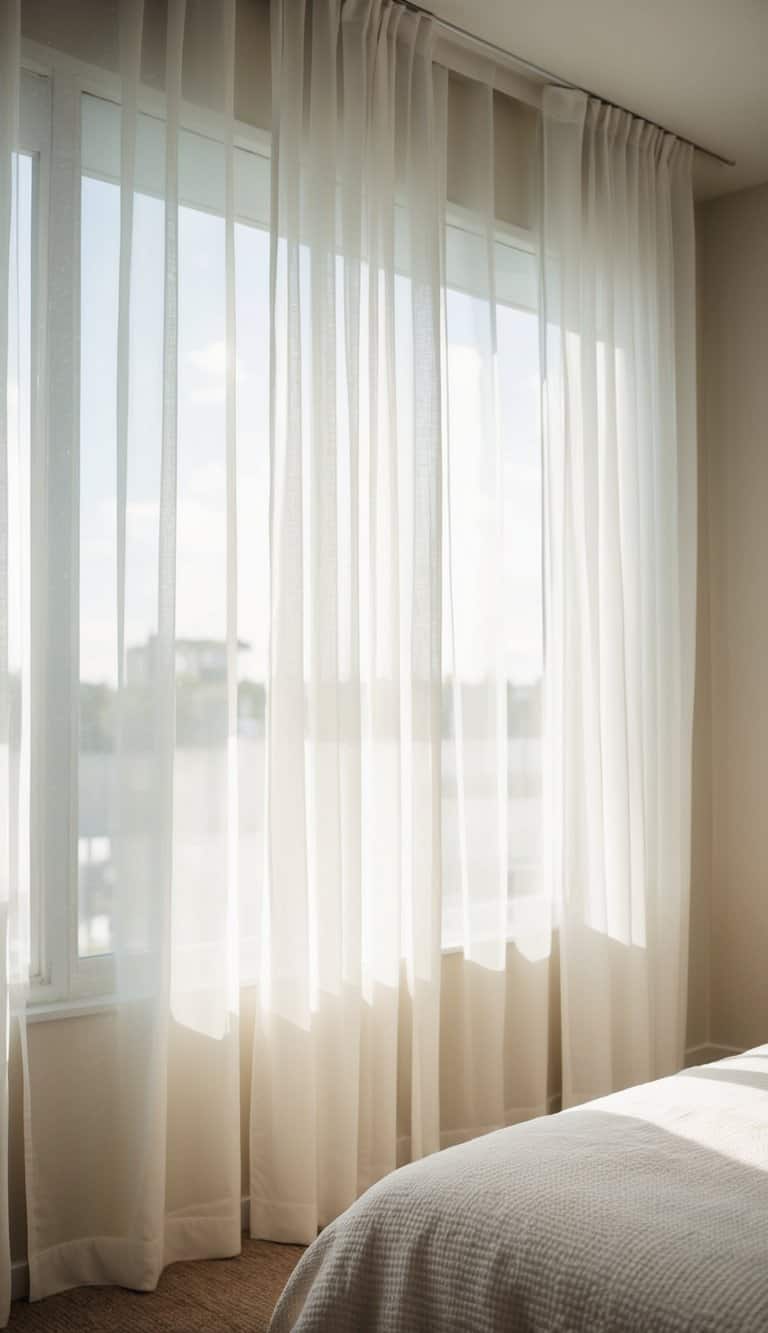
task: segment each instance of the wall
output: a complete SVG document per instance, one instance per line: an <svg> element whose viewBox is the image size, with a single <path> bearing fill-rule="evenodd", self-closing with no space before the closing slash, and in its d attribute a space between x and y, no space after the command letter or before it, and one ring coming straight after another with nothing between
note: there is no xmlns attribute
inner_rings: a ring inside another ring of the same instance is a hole
<svg viewBox="0 0 768 1333"><path fill-rule="evenodd" d="M710 1057L710 985L711 903L711 729L709 568L708 515L709 509L708 476L701 428L702 404L698 404L698 450L699 454L696 658L693 740L692 839L687 1032L686 1044L692 1063L699 1063ZM703 344L702 297L702 273L698 231L700 219L697 215L697 372L701 389L700 372Z"/></svg>
<svg viewBox="0 0 768 1333"><path fill-rule="evenodd" d="M697 902L699 938L705 930L707 889L711 919L708 1040L740 1049L767 1041L768 1031L768 623L768 184L706 203L697 210L700 314L700 436L702 459L702 514L700 583L700 654L697 673L696 799L694 817L694 847L700 876ZM698 1005L708 982L699 957L690 977ZM709 840L710 878L707 886L706 855Z"/></svg>

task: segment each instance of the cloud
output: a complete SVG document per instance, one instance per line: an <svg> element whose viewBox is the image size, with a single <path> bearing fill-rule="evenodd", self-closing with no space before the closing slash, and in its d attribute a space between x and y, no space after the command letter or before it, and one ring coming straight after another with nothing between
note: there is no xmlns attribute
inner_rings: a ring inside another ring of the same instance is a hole
<svg viewBox="0 0 768 1333"><path fill-rule="evenodd" d="M210 342L202 348L197 348L189 352L187 360L191 366L207 375L223 379L226 371L226 343L222 340L216 340Z"/></svg>

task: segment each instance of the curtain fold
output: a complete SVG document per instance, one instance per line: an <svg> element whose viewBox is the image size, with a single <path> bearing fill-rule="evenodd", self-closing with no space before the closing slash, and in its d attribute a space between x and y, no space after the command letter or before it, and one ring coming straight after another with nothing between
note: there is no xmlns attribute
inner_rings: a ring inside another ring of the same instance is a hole
<svg viewBox="0 0 768 1333"><path fill-rule="evenodd" d="M454 983L456 1024L449 1036L461 1063L453 1112L460 1129L501 1127L507 1121L504 1062L516 1047L506 1041L508 911L515 898L510 888L509 821L509 770L516 739L510 739L507 712L507 681L516 675L509 651L510 628L515 616L504 605L512 591L506 578L511 556L505 545L505 529L512 519L508 474L513 471L519 423L504 422L499 381L499 341L497 328L495 134L492 71L487 79L464 88L462 114L473 154L463 171L464 200L471 219L461 244L471 252L476 278L471 297L448 293L446 314L448 342L444 496L445 550L444 654L451 722L444 748L444 784L456 783L456 804L444 810L445 842L456 841L457 855L447 857L449 874L455 867L463 958ZM475 356L471 375L463 374L458 362L470 326ZM528 1050L517 1048L518 1069L530 1064ZM523 927L516 936L521 945L527 933ZM513 833L512 851L519 850Z"/></svg>
<svg viewBox="0 0 768 1333"><path fill-rule="evenodd" d="M10 1030L27 977L28 956L29 824L29 478L24 421L23 339L19 319L21 305L17 262L19 198L22 187L18 169L20 66L20 0L5 0L0 6L0 1031L3 1039L0 1055L0 1323L5 1324L11 1308L11 1271L8 1154L9 1144L9 1064Z"/></svg>
<svg viewBox="0 0 768 1333"><path fill-rule="evenodd" d="M543 104L542 314L546 393L545 447L548 611L549 817L553 888L560 914L564 1104L572 1104L679 1069L683 1058L687 968L696 535L696 484L694 399L692 149L664 132L569 90L548 89Z"/></svg>
<svg viewBox="0 0 768 1333"><path fill-rule="evenodd" d="M439 1147L438 1066L440 942L441 549L441 290L446 74L432 65L432 25L400 4L354 3L319 5L274 3L272 11L273 64L271 562L267 839L268 887L261 1000L251 1119L251 1231L275 1239L312 1239L319 1226L398 1161L398 1055L410 1049L408 1135L414 1157ZM408 997L407 1016L400 1002L401 968Z"/></svg>
<svg viewBox="0 0 768 1333"><path fill-rule="evenodd" d="M145 11L142 0L121 0L118 41L121 94L116 185L90 185L79 160L87 101L64 82L58 94L73 107L72 121L53 125L62 136L76 123L81 139L67 157L74 218L114 241L114 252L94 274L101 288L115 281L114 295L96 310L97 289L79 289L80 268L70 262L63 274L78 332L75 363L85 387L81 401L79 485L71 499L84 531L96 505L105 577L94 568L93 549L80 536L80 683L75 670L68 706L82 728L91 671L104 672L108 733L93 752L87 739L70 736L80 780L80 824L68 832L81 866L89 768L94 766L104 788L104 823L95 827L109 848L109 876L96 893L109 893L109 940L103 1012L35 1028L27 1062L27 1174L30 1295L34 1300L75 1284L104 1282L152 1290L166 1264L182 1258L230 1256L239 1252L241 1231L237 873L236 591L233 107L235 3L220 5L214 31L198 27L206 14L180 0L169 0L163 53L165 121L151 123L138 110ZM182 126L183 76L202 39L206 44L208 119L217 134L212 165L220 225L206 282L215 295L208 316L215 324L223 311L224 409L207 438L194 429L189 417L200 410L190 385L189 328L199 318L194 271L200 214L183 207L191 187L189 137ZM192 561L204 531L207 559L221 559L223 573L207 606L208 619L225 644L223 671L195 695L194 735L184 713L189 668L183 657L185 621L196 593ZM221 506L210 523L189 531L190 477L194 478L201 438L215 440L205 462L225 477ZM88 413L93 335L106 345L101 373L114 396L95 423ZM108 649L95 669L89 658L94 620ZM89 610L89 578L96 579L109 611ZM147 192L148 130L158 186ZM81 943L73 967L93 963ZM105 588L110 567L116 583Z"/></svg>

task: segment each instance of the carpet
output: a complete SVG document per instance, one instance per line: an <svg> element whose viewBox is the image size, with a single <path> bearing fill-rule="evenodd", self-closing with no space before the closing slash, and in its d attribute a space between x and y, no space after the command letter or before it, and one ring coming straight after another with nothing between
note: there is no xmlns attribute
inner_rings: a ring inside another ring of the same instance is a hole
<svg viewBox="0 0 768 1333"><path fill-rule="evenodd" d="M155 1292L138 1293L112 1287L81 1287L31 1304L23 1301L14 1303L9 1326L10 1333L205 1333L262 1333L267 1328L276 1300L303 1251L301 1247L244 1239L242 1255L234 1259L175 1263L166 1269Z"/></svg>

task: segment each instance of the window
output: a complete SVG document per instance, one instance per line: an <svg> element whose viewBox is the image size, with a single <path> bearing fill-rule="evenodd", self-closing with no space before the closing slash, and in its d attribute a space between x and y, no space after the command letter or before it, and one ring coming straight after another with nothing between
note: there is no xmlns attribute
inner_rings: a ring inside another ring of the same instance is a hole
<svg viewBox="0 0 768 1333"><path fill-rule="evenodd" d="M28 791L33 820L39 828L43 806L36 778L42 723L31 704L40 687L41 606L37 595L43 578L41 555L45 522L44 502L44 458L40 443L43 402L40 388L45 351L40 314L45 299L46 236L42 221L47 211L50 106L48 80L23 71L20 90L19 150L12 163L11 276L9 295L8 423L9 489L9 664L12 678L20 684L15 698L21 709L20 734L30 738L29 748L22 746L16 778ZM19 858L28 857L31 890L30 915L29 965L32 976L40 977L44 964L43 917L41 891L42 861L40 845L35 838L27 846L20 840L17 850ZM19 551L29 551L29 561L20 560Z"/></svg>
<svg viewBox="0 0 768 1333"><path fill-rule="evenodd" d="M184 130L180 144L177 543L176 636L175 868L178 891L198 895L197 916L211 909L211 887L220 871L225 824L217 793L225 789L226 737L225 248L222 144ZM82 100L80 506L77 961L109 958L113 933L114 848L110 830L117 733L116 359L120 238L119 107L87 93ZM240 582L238 664L240 803L239 873L251 890L244 898L240 924L244 972L254 973L264 837L263 829L268 582L268 387L269 163L255 153L236 151L237 220L235 224L236 306L243 312L237 346L237 421L239 566L250 574ZM126 677L121 780L131 785L126 807L137 830L151 818L151 737L157 615L156 569L162 417L164 188L163 123L143 115L139 122L133 245L144 257L131 292L131 391L129 415L131 469L127 478L125 623Z"/></svg>
<svg viewBox="0 0 768 1333"><path fill-rule="evenodd" d="M28 256L20 271L35 270L35 300L50 301L49 330L79 324L79 360L71 358L72 339L57 339L40 369L40 407L49 392L54 414L47 459L40 430L39 485L31 493L45 497L33 547L36 615L40 625L34 648L39 745L35 772L47 775L33 820L42 851L34 888L33 998L42 1004L110 992L114 931L134 929L143 912L115 921L113 801L117 771L117 475L116 362L120 244L120 111L116 102L82 89L87 76L64 60L51 79L27 78L25 124L37 150L29 162L33 183L17 208ZM223 146L185 130L180 143L179 284L179 467L177 627L177 811L188 861L185 882L193 894L210 887L211 848L222 838L222 820L206 798L216 787L215 767L224 763L223 566L226 539L223 449L224 356ZM133 244L143 263L132 265L130 455L127 489L125 613L126 695L121 743L131 760L119 766L136 829L152 814L148 807L154 635L157 627L156 576L163 347L164 125L158 117L139 116ZM249 519L238 525L239 561L255 573L241 588L239 611L239 760L242 773L240 860L243 874L262 876L267 566L269 161L240 148L236 154L236 299L250 307L238 345L238 498ZM258 903L251 898L240 923L245 959L254 958ZM35 191L52 188L58 203L49 216L46 204L33 216ZM80 156L81 173L75 182L67 164ZM52 278L46 283L46 258L50 248ZM66 448L69 425L77 448Z"/></svg>
<svg viewBox="0 0 768 1333"><path fill-rule="evenodd" d="M118 104L83 88L65 71L78 91L77 114L56 124L51 180L77 138L82 166L73 205L79 225L52 237L62 270L67 245L77 286L63 296L80 324L80 358L75 373L75 457L49 481L49 509L66 516L48 526L46 597L58 605L64 586L71 593L49 633L66 626L77 675L67 678L61 645L55 659L61 667L44 685L48 716L66 717L41 757L71 802L39 814L47 822L45 892L39 895L41 1000L109 992L115 932L140 930L141 909L115 916L113 798L120 767L121 803L136 837L124 840L130 856L143 857L141 830L151 819L151 769L157 615L158 494L163 392L164 123L145 114L138 121L133 246L143 263L132 265L129 416L130 466L126 477L124 709L116 716L118 635L115 591L118 584L116 361L120 256L120 112ZM184 129L180 139L176 679L177 693L174 798L176 891L195 896L197 916L216 910L215 887L227 827L220 797L227 763L226 660L225 277L224 148L216 139ZM518 910L539 892L542 646L538 332L535 256L527 237L509 232L496 243L496 376L504 485L502 698L507 759L510 930ZM235 298L238 322L236 373L238 524L238 616L238 761L240 776L239 875L248 888L240 912L242 976L256 975L264 844L265 730L268 636L269 298L269 161L264 151L236 149ZM443 946L456 944L461 905L454 740L456 699L461 699L465 753L464 816L478 875L490 836L487 759L472 727L488 706L490 682L477 655L477 636L483 596L499 597L499 587L483 585L471 558L487 521L483 477L472 452L473 421L484 409L483 357L476 348L488 316L479 239L458 212L447 229L449 418L456 468L452 516L455 539L466 558L452 589L453 627L445 639L443 802L445 820ZM118 743L126 762L113 762Z"/></svg>
<svg viewBox="0 0 768 1333"><path fill-rule="evenodd" d="M8 348L7 363L7 408L6 433L9 510L8 552L6 624L8 651L9 687L4 703L9 707L11 744L14 754L14 774L9 773L4 761L0 783L0 796L5 811L14 810L14 801L7 801L6 781L24 797L30 790L30 755L23 738L29 735L31 643L27 627L29 623L30 571L21 553L30 549L32 515L31 470L32 381L33 370L31 324L33 304L33 205L36 171L35 160L31 154L20 150L12 156L11 174L10 252L14 257L10 270L7 313ZM25 881L26 860L32 850L5 819L3 839L10 833L11 857L20 861L21 883ZM19 959L12 955L10 977L16 976ZM13 929L8 936L13 951L16 941Z"/></svg>

